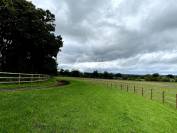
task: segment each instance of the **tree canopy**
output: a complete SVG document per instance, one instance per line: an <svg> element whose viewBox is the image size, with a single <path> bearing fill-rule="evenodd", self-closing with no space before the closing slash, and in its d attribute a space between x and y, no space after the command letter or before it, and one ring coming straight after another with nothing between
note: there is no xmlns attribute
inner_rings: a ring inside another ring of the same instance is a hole
<svg viewBox="0 0 177 133"><path fill-rule="evenodd" d="M25 0L1 0L0 3L0 70L3 71L19 72L38 73L55 74L57 71L57 65L56 61L57 55L63 45L62 37L55 34L55 15L50 12L49 10L45 10L37 8L30 2L28 2Z"/></svg>

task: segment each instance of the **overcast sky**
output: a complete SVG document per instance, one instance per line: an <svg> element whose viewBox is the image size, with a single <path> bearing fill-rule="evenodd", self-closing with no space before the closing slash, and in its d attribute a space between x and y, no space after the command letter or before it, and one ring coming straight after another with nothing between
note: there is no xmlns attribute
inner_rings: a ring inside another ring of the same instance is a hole
<svg viewBox="0 0 177 133"><path fill-rule="evenodd" d="M55 14L56 18L56 33L62 35L64 42L64 46L58 58L59 68L72 69L78 69L82 71L93 71L93 70L135 74L140 74L153 73L157 72L163 74L177 74L177 5L176 0L33 0L33 3L38 7L51 10L51 12Z"/></svg>

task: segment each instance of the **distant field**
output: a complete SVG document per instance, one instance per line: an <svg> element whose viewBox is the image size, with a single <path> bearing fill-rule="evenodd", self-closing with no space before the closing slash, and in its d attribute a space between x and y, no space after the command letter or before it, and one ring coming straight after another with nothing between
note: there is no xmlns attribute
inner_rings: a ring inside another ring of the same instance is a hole
<svg viewBox="0 0 177 133"><path fill-rule="evenodd" d="M41 132L44 133L64 133L62 132L71 133L75 132L78 133L94 133L92 132L101 133L99 132L108 133L171 133L177 132L177 111L166 104L164 105L159 102L152 101L139 95L133 94L133 86L136 85L137 90L142 90L140 88L144 87L145 91L153 87L155 91L160 92L164 90L173 93L177 92L175 88L177 85L176 83L165 83L143 82L122 81L106 80L83 79L75 78L54 78L47 82L43 83L23 84L23 89L17 90L22 85L11 85L5 86L0 85L0 88L4 88L0 92L0 132L4 133L8 132L24 133L28 132L37 133ZM65 86L56 86L56 80L64 79L70 81L70 84ZM126 88L121 91L120 84L129 85L130 89L132 93L127 93ZM10 91L14 88L16 88L14 91Z"/></svg>

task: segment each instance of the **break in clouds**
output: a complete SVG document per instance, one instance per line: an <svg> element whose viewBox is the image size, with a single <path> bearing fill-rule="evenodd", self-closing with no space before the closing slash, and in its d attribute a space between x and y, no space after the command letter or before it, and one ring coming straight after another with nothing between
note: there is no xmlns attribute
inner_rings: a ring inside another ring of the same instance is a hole
<svg viewBox="0 0 177 133"><path fill-rule="evenodd" d="M62 35L64 40L64 45L58 59L59 68L72 69L78 69L82 71L91 71L95 70L104 71L137 74L144 74L157 72L163 74L177 74L177 7L176 0L76 0L33 0L33 3L38 7L51 10L56 16L56 33Z"/></svg>

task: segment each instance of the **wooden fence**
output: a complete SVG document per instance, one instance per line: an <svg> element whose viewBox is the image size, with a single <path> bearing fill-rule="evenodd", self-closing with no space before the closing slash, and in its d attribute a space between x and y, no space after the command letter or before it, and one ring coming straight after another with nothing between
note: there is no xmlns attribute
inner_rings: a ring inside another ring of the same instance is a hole
<svg viewBox="0 0 177 133"><path fill-rule="evenodd" d="M30 83L34 82L45 81L49 79L49 76L44 74L34 74L20 73L16 73L4 72L0 72L0 84L8 84L19 83L17 84L26 83Z"/></svg>
<svg viewBox="0 0 177 133"><path fill-rule="evenodd" d="M177 110L177 92L164 91L160 91L156 89L145 88L137 86L132 84L122 83L117 83L107 82L107 88L120 88L121 91L125 91L131 93L137 94L149 99L152 100L158 101L162 103L163 104L167 104L171 106L176 108Z"/></svg>

